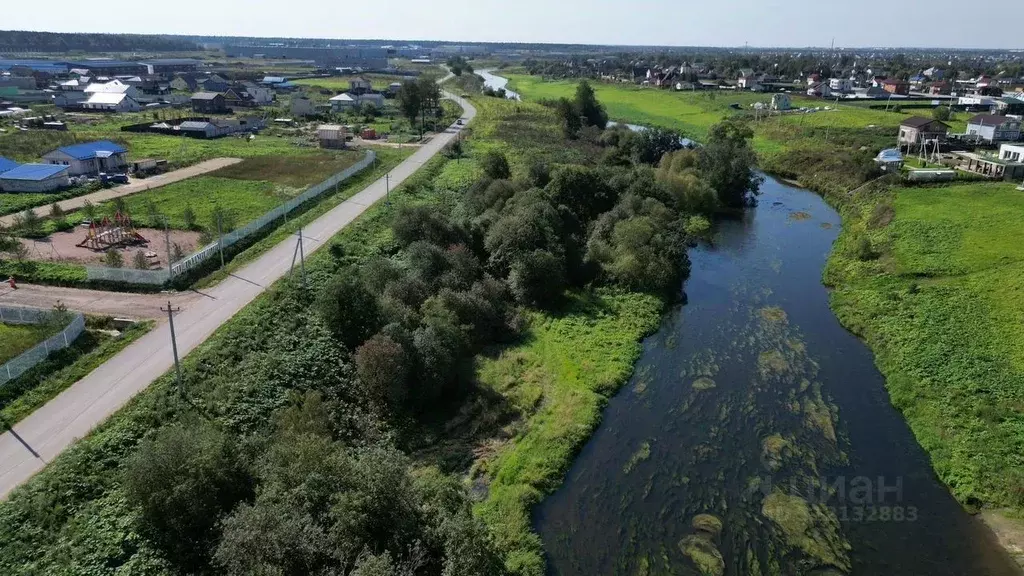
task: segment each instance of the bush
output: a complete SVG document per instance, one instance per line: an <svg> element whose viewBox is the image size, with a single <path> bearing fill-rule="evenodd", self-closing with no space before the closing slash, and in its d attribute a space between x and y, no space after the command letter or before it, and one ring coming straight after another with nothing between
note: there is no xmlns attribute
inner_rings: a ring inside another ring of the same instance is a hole
<svg viewBox="0 0 1024 576"><path fill-rule="evenodd" d="M932 113L933 119L941 121L945 121L949 120L951 115L951 109L947 106L940 106L933 109Z"/></svg>
<svg viewBox="0 0 1024 576"><path fill-rule="evenodd" d="M128 460L124 474L124 488L127 502L140 510L141 529L164 553L166 558L185 572L197 571L207 564L219 532L220 517L239 502L251 496L252 483L247 471L236 457L237 449L228 437L206 420L197 420L173 425L159 431L151 438L142 442L132 457Z"/></svg>
<svg viewBox="0 0 1024 576"><path fill-rule="evenodd" d="M386 334L378 333L360 346L356 351L354 359L359 379L372 403L384 413L403 410L409 393L408 382L411 371L411 358L401 343L397 342Z"/></svg>
<svg viewBox="0 0 1024 576"><path fill-rule="evenodd" d="M392 230L396 239L403 248L417 241L424 241L441 246L460 243L463 239L463 234L450 222L446 216L438 212L434 207L426 205L419 205L400 208L396 214L392 223Z"/></svg>
<svg viewBox="0 0 1024 576"><path fill-rule="evenodd" d="M148 270L150 267L149 260L146 258L144 250L139 250L134 253L133 258L132 264L134 268L142 270Z"/></svg>
<svg viewBox="0 0 1024 576"><path fill-rule="evenodd" d="M511 178L511 171L510 166L506 157L503 153L495 150L488 150L480 160L480 164L486 176L495 180L507 180Z"/></svg>
<svg viewBox="0 0 1024 576"><path fill-rule="evenodd" d="M360 280L358 272L355 268L349 267L336 274L330 281L319 296L316 306L321 317L332 332L349 350L353 350L378 330L380 326L381 317L376 296L368 291Z"/></svg>
<svg viewBox="0 0 1024 576"><path fill-rule="evenodd" d="M103 261L105 265L111 268L122 268L124 264L123 256L120 253L116 248L110 248L105 253Z"/></svg>
<svg viewBox="0 0 1024 576"><path fill-rule="evenodd" d="M544 250L535 250L516 259L512 264L508 279L510 290L519 302L530 306L544 307L553 305L560 301L567 284L565 269L565 262L563 258Z"/></svg>

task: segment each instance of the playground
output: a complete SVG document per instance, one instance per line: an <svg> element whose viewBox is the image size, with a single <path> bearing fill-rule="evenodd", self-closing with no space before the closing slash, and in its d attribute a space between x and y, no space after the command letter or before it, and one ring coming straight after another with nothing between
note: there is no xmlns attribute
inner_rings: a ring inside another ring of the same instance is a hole
<svg viewBox="0 0 1024 576"><path fill-rule="evenodd" d="M141 251L152 256L146 258L152 268L166 267L168 260L168 243L173 254L176 244L186 256L199 245L200 232L169 229L165 238L165 230L148 228L129 228L118 226L111 218L110 225L105 228L98 223L95 227L79 226L64 232L57 232L41 239L19 239L28 250L27 258L31 260L70 263L88 265L104 265L105 251L112 249L120 252L126 268L133 268L134 253Z"/></svg>

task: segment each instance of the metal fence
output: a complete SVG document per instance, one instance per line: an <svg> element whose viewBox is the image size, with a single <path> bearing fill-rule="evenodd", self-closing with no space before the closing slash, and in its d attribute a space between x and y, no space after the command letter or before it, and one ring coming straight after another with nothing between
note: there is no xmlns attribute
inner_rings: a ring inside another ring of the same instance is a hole
<svg viewBox="0 0 1024 576"><path fill-rule="evenodd" d="M346 169L311 187L298 196L264 214L255 220L238 229L234 230L179 261L172 264L170 273L166 270L141 270L92 266L86 267L87 279L130 283L137 284L162 285L172 277L191 270L217 254L221 247L227 248L247 237L252 235L298 208L305 203L323 194L372 164L376 158L375 151L369 150L363 159Z"/></svg>
<svg viewBox="0 0 1024 576"><path fill-rule="evenodd" d="M0 385L7 383L43 361L53 352L66 348L78 338L85 329L85 320L83 314L75 313L70 323L59 333L51 337L15 358L0 366ZM38 324L47 321L52 312L47 310L0 306L0 321L10 324Z"/></svg>

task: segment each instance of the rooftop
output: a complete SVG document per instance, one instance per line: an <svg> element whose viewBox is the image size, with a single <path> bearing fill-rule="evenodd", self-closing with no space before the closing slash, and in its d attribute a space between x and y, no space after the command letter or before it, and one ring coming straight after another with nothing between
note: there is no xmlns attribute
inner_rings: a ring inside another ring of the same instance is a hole
<svg viewBox="0 0 1024 576"><path fill-rule="evenodd" d="M920 128L933 123L939 123L949 129L948 125L940 121L929 118L917 116L912 116L902 121L900 126L906 126L916 128Z"/></svg>
<svg viewBox="0 0 1024 576"><path fill-rule="evenodd" d="M975 124L993 126L997 126L1009 121L1013 121L1014 119L1003 116L988 114L978 114L968 120L968 124Z"/></svg>
<svg viewBox="0 0 1024 576"><path fill-rule="evenodd" d="M213 92L199 92L192 95L191 98L193 100L212 100L219 96L223 96L221 94Z"/></svg>
<svg viewBox="0 0 1024 576"><path fill-rule="evenodd" d="M108 157L112 154L127 153L126 149L119 145L107 140L103 140L67 146L58 149L58 150L78 160L85 160L100 157Z"/></svg>
<svg viewBox="0 0 1024 576"><path fill-rule="evenodd" d="M68 170L68 166L48 164L25 164L2 173L0 179L14 180L41 181Z"/></svg>
<svg viewBox="0 0 1024 576"><path fill-rule="evenodd" d="M0 156L0 173L2 173L17 167L20 165L18 163L8 159Z"/></svg>
<svg viewBox="0 0 1024 576"><path fill-rule="evenodd" d="M127 94L121 93L111 93L100 92L96 93L93 93L86 102L89 104L105 104L114 105L118 104L123 100L128 97Z"/></svg>

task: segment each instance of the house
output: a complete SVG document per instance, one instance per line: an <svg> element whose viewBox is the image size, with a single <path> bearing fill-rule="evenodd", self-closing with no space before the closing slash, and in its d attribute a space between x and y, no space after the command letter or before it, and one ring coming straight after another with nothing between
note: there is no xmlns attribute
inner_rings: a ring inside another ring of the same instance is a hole
<svg viewBox="0 0 1024 576"><path fill-rule="evenodd" d="M832 92L839 92L844 93L851 92L853 88L853 84L852 81L846 78L829 78L829 87Z"/></svg>
<svg viewBox="0 0 1024 576"><path fill-rule="evenodd" d="M1003 115L1019 115L1024 114L1024 98L1020 98L1011 96L1006 96L1000 98L995 101L995 111Z"/></svg>
<svg viewBox="0 0 1024 576"><path fill-rule="evenodd" d="M241 86L255 104L258 106L271 104L274 100L274 93L271 88L251 82L242 82Z"/></svg>
<svg viewBox="0 0 1024 576"><path fill-rule="evenodd" d="M347 93L343 93L329 99L332 111L338 112L350 109L356 106L358 103L355 97Z"/></svg>
<svg viewBox="0 0 1024 576"><path fill-rule="evenodd" d="M882 82L882 88L887 92L894 95L909 95L910 87L909 83L905 81L894 79L887 79Z"/></svg>
<svg viewBox="0 0 1024 576"><path fill-rule="evenodd" d="M887 79L887 77L883 75L873 75L871 82L871 87L882 88L884 83Z"/></svg>
<svg viewBox="0 0 1024 576"><path fill-rule="evenodd" d="M141 110L140 103L124 93L101 93L93 93L88 99L80 104L83 109L92 110L123 113L128 112L137 112Z"/></svg>
<svg viewBox="0 0 1024 576"><path fill-rule="evenodd" d="M146 66L149 74L167 74L175 72L179 72L194 71L203 64L200 60L188 58L165 58L161 59L151 59L139 63Z"/></svg>
<svg viewBox="0 0 1024 576"><path fill-rule="evenodd" d="M317 134L321 148L345 148L347 132L344 126L333 124L318 125Z"/></svg>
<svg viewBox="0 0 1024 576"><path fill-rule="evenodd" d="M186 75L176 76L170 83L170 88L173 90L183 92L193 92L197 90L198 84L194 76Z"/></svg>
<svg viewBox="0 0 1024 576"><path fill-rule="evenodd" d="M388 85L387 93L392 96L396 96L402 87L402 83L398 82L394 82Z"/></svg>
<svg viewBox="0 0 1024 576"><path fill-rule="evenodd" d="M909 83L914 87L920 87L926 82L928 78L924 75L919 73L914 75L909 78Z"/></svg>
<svg viewBox="0 0 1024 576"><path fill-rule="evenodd" d="M62 147L43 155L42 159L49 164L65 166L69 168L69 174L73 176L82 175L91 175L103 172L117 172L127 166L127 150L119 145L106 140L101 140Z"/></svg>
<svg viewBox="0 0 1024 576"><path fill-rule="evenodd" d="M313 115L315 114L314 106L311 100L304 95L298 94L291 98L290 107L290 115L293 117L303 117Z"/></svg>
<svg viewBox="0 0 1024 576"><path fill-rule="evenodd" d="M225 100L225 104L230 107L244 107L253 106L254 104L244 90L236 90L233 88L228 88L223 94Z"/></svg>
<svg viewBox="0 0 1024 576"><path fill-rule="evenodd" d="M201 138L213 138L217 136L217 127L209 121L184 121L176 127L183 135Z"/></svg>
<svg viewBox="0 0 1024 576"><path fill-rule="evenodd" d="M1000 146L999 157L1000 160L1012 162L1024 162L1024 145L1008 144L1003 144ZM0 158L0 171L3 171L2 162L3 158Z"/></svg>
<svg viewBox="0 0 1024 576"><path fill-rule="evenodd" d="M949 83L944 81L940 81L932 83L927 90L929 94L934 95L950 95L951 91L951 87Z"/></svg>
<svg viewBox="0 0 1024 576"><path fill-rule="evenodd" d="M378 108L383 108L385 104L385 100L383 94L373 93L364 93L356 96L356 99L359 104L371 104Z"/></svg>
<svg viewBox="0 0 1024 576"><path fill-rule="evenodd" d="M815 83L809 86L806 92L808 96L814 96L826 98L831 97L831 90L828 84L821 82Z"/></svg>
<svg viewBox="0 0 1024 576"><path fill-rule="evenodd" d="M935 81L943 79L944 75L944 71L941 69L935 67L931 67L923 71L922 74L932 80Z"/></svg>
<svg viewBox="0 0 1024 576"><path fill-rule="evenodd" d="M898 142L901 146L905 144L909 146L921 146L924 142L935 140L944 141L949 129L948 125L938 120L917 116L912 116L902 121L899 128Z"/></svg>
<svg viewBox="0 0 1024 576"><path fill-rule="evenodd" d="M24 164L0 173L0 189L4 192L27 192L32 193L49 192L70 186L69 167L63 165L41 164Z"/></svg>
<svg viewBox="0 0 1024 576"><path fill-rule="evenodd" d="M84 92L88 95L97 93L120 94L125 94L134 99L139 98L139 91L137 88L119 80L116 79L105 83L99 82L94 82L85 87Z"/></svg>
<svg viewBox="0 0 1024 576"><path fill-rule="evenodd" d="M81 106L88 98L84 92L78 91L68 91L66 92L60 92L54 95L53 100L54 105L60 108L76 108Z"/></svg>
<svg viewBox="0 0 1024 576"><path fill-rule="evenodd" d="M362 77L356 77L349 80L350 92L358 95L372 90L372 86L371 82Z"/></svg>
<svg viewBox="0 0 1024 576"><path fill-rule="evenodd" d="M958 167L962 170L970 171L990 178L1016 181L1024 178L1024 163L1000 159L974 152L954 152L961 160Z"/></svg>
<svg viewBox="0 0 1024 576"><path fill-rule="evenodd" d="M201 79L197 80L197 88L203 92L211 92L222 93L227 91L230 87L229 83L216 77L211 77L209 78Z"/></svg>
<svg viewBox="0 0 1024 576"><path fill-rule="evenodd" d="M744 68L739 71L739 75L737 81L737 88L742 89L749 89L754 87L757 83L754 71L748 68Z"/></svg>
<svg viewBox="0 0 1024 576"><path fill-rule="evenodd" d="M207 92L199 92L192 95L191 100L192 108L194 112L203 113L226 113L230 111L227 107L226 100L223 94Z"/></svg>
<svg viewBox="0 0 1024 576"><path fill-rule="evenodd" d="M261 84L268 85L274 85L286 83L286 79L284 77L266 76L261 80Z"/></svg>
<svg viewBox="0 0 1024 576"><path fill-rule="evenodd" d="M777 93L772 95L770 106L770 109L780 111L790 110L791 106L791 102L788 94L781 93Z"/></svg>
<svg viewBox="0 0 1024 576"><path fill-rule="evenodd" d="M979 114L968 120L966 135L971 138L990 143L1020 140L1021 130L1021 120L1011 117L988 114Z"/></svg>
<svg viewBox="0 0 1024 576"><path fill-rule="evenodd" d="M8 171L19 166L19 164L15 162L4 157L0 156L0 173Z"/></svg>

